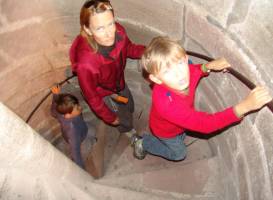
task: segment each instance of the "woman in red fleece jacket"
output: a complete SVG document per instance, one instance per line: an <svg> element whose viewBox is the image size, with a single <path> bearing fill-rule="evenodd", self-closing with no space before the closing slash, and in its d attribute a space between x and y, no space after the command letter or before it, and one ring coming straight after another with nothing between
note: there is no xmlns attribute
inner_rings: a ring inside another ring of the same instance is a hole
<svg viewBox="0 0 273 200"><path fill-rule="evenodd" d="M149 75L150 80L154 82L152 97L152 105L150 115L150 127L153 134L144 134L143 138L137 138L134 144L134 156L142 160L145 156L146 152L171 160L183 160L186 155L186 147L183 141L185 137L185 130L197 131L206 134L216 131L241 120L245 114L260 108L272 99L266 89L262 87L257 87L241 102L235 106L212 114L195 110L194 105L194 95L199 81L203 76L208 75L209 70L222 71L231 65L223 58L217 59L204 65L188 65L188 57L182 47L177 43L165 37L158 37L153 39L145 51L142 57L142 64Z"/></svg>
<svg viewBox="0 0 273 200"><path fill-rule="evenodd" d="M130 91L125 82L124 75L124 71L126 63L126 58L140 59L145 47L142 45L135 45L128 38L124 28L119 24L115 22L113 9L109 1L110 0L90 0L85 3L81 9L80 18L81 32L75 39L70 50L70 57L73 72L77 74L80 86L87 103L97 116L107 123L116 126L121 133L126 133L128 136L135 132L132 121L132 114L134 110L134 102ZM114 93L128 98L128 103L119 103L112 99Z"/></svg>

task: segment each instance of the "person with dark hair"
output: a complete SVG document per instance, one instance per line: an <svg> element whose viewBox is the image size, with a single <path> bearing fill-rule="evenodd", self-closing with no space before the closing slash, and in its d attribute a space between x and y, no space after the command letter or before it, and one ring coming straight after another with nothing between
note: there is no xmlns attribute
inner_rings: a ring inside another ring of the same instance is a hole
<svg viewBox="0 0 273 200"><path fill-rule="evenodd" d="M82 113L82 108L79 103L78 99L74 96L66 93L60 94L60 86L54 86L50 89L53 94L53 98L51 108L51 112L52 116L56 118L59 122L61 126L62 135L65 141L68 143L72 158L74 162L84 169L85 168L83 160L81 154L81 143L84 141L88 134L93 145L96 141L95 132L88 133L88 127L83 118Z"/></svg>
<svg viewBox="0 0 273 200"><path fill-rule="evenodd" d="M134 103L132 95L125 81L124 74L126 63L126 58L139 59L145 48L143 45L137 45L132 43L128 37L124 28L119 23L115 22L114 13L112 6L108 0L90 0L85 2L81 9L80 16L80 21L81 29L80 33L75 39L70 49L70 58L72 65L72 71L77 75L82 92L89 106L96 115L105 122L118 128L119 132L126 134L129 138L136 132L133 126L133 120L132 115L134 111ZM121 102L112 96L121 96L128 100Z"/></svg>

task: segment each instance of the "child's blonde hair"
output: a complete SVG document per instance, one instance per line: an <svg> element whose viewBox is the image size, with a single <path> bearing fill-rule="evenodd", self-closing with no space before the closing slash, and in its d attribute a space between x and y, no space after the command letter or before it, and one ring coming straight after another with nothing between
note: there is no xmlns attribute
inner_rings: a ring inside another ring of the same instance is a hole
<svg viewBox="0 0 273 200"><path fill-rule="evenodd" d="M181 59L185 58L186 57L186 53L184 49L175 41L171 40L170 38L166 37L159 36L154 38L147 47L144 52L141 59L141 63L144 69L150 74L157 74L162 68L167 67L168 67L174 63L176 63Z"/></svg>

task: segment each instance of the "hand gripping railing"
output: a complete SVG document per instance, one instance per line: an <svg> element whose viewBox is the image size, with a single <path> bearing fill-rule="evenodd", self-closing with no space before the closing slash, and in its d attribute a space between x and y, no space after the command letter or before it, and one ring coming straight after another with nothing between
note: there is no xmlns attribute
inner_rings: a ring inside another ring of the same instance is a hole
<svg viewBox="0 0 273 200"><path fill-rule="evenodd" d="M28 123L34 114L45 100L50 96L51 92L50 90L40 101L35 107L29 115L27 119L26 118L26 123ZM74 75L72 75L68 77L64 80L56 84L61 85L62 85L66 82L67 82L74 77L76 76Z"/></svg>
<svg viewBox="0 0 273 200"><path fill-rule="evenodd" d="M248 87L248 88L252 90L253 89L257 86L254 84L248 79L243 75L234 69L230 67L230 68L227 69L229 73L233 75L233 76L239 80ZM187 54L191 56L206 60L206 61L210 61L214 60L213 58L194 52L191 51L187 51ZM271 111L273 114L273 100L266 105Z"/></svg>

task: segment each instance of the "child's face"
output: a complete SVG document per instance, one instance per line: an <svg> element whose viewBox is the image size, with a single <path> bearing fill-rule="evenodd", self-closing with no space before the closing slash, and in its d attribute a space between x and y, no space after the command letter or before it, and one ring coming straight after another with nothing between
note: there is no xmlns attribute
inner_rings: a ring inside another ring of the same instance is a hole
<svg viewBox="0 0 273 200"><path fill-rule="evenodd" d="M172 89L182 92L188 88L189 86L189 73L188 58L186 55L186 57L180 60L177 63L173 63L170 67L165 67L161 68L157 75L150 75L151 80L158 84L163 84Z"/></svg>

